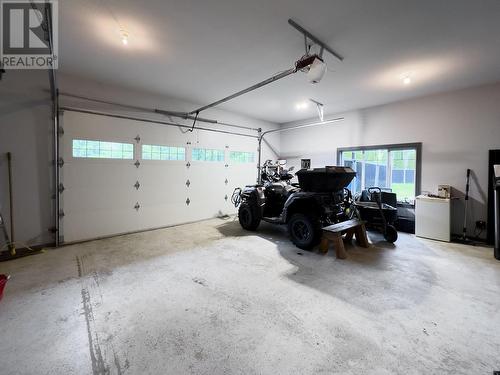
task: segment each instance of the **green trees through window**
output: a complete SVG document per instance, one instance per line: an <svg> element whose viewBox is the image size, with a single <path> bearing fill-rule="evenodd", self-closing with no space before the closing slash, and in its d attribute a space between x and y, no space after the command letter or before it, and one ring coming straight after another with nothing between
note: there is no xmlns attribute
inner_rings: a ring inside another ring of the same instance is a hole
<svg viewBox="0 0 500 375"><path fill-rule="evenodd" d="M410 147L400 148L396 145L393 147L390 146L378 149L370 148L364 149L360 148L353 150L341 150L339 154L341 164L350 167L357 172L357 176L351 183L349 187L353 192L358 193L365 189L375 186L382 188L390 189L397 194L398 201L403 202L413 203L416 195L417 157L417 147Z"/></svg>

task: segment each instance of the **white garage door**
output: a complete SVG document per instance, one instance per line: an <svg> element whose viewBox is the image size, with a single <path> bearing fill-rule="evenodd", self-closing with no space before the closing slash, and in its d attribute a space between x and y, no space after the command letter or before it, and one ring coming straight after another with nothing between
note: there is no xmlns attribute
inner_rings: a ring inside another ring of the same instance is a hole
<svg viewBox="0 0 500 375"><path fill-rule="evenodd" d="M64 243L72 242L195 221L236 212L230 201L234 187L254 183L256 176L257 140L252 138L196 130L192 133L176 127L67 111L62 116L64 131L62 142L62 155L64 162L60 176L65 190L61 196L61 206L64 213L61 224Z"/></svg>

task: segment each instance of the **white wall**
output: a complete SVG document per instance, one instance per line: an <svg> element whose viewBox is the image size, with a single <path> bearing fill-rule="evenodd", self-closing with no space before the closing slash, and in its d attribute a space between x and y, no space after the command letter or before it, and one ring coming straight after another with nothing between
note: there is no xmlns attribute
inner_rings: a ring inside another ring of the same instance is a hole
<svg viewBox="0 0 500 375"><path fill-rule="evenodd" d="M16 239L30 245L50 243L53 238L48 228L53 227L52 146L52 138L51 107L47 71L8 71L0 82L0 211L8 218L7 175L5 152L9 151L13 153L14 179L14 204ZM192 110L199 105L150 93L139 92L123 87L114 87L89 80L68 75L59 75L59 85L61 92L69 92L116 102L151 108L160 108L178 111ZM266 130L277 127L276 124L252 119L218 109L203 111L203 117L210 118L225 122L254 127L260 127ZM131 110L126 110L105 105L97 105L82 101L62 98L62 103L89 109L104 109L123 114L129 114ZM270 147L279 153L279 134L268 138L271 146L264 145L263 152L265 158L276 158ZM135 111L134 115L165 120L170 120L160 115L149 115ZM226 130L239 131L236 129L220 127ZM200 123L200 126L209 127L209 125ZM204 134L199 132L200 138ZM181 123L178 119L172 119Z"/></svg>
<svg viewBox="0 0 500 375"><path fill-rule="evenodd" d="M7 168L6 152L12 152L15 236L16 240L32 244L49 243L53 237L48 228L53 226L51 164L52 157L51 140L51 107L49 94L43 90L48 88L48 74L44 71L32 72L8 71L0 82L0 211L9 224ZM4 237L0 234L0 247L3 243Z"/></svg>
<svg viewBox="0 0 500 375"><path fill-rule="evenodd" d="M500 149L500 83L431 96L339 114L346 119L337 123L281 133L281 157L290 160L290 165L299 164L301 158L311 158L312 167L336 164L337 147L345 147L402 143L422 142L422 191L437 192L437 184L449 184L453 186L455 195L461 197L465 188L465 176L467 167L473 170L470 195L472 199L468 229L473 230L475 220L487 220L488 149ZM453 204L453 231L457 233L461 232L463 213L461 200ZM282 126L290 126L291 122ZM325 116L331 118L338 116Z"/></svg>

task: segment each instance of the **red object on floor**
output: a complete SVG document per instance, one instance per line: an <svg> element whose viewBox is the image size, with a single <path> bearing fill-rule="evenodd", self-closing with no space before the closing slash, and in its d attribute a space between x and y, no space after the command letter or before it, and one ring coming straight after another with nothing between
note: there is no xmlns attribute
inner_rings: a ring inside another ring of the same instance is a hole
<svg viewBox="0 0 500 375"><path fill-rule="evenodd" d="M8 280L9 279L7 275L0 274L0 300L1 300L3 296L3 292L5 287Z"/></svg>

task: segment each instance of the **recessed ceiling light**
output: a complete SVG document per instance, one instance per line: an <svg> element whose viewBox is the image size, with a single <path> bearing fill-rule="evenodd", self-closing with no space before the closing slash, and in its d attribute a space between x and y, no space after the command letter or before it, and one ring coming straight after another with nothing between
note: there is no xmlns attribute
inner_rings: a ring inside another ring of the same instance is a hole
<svg viewBox="0 0 500 375"><path fill-rule="evenodd" d="M414 75L410 72L406 72L400 75L400 79L401 79L404 85L410 85L412 82L412 75Z"/></svg>
<svg viewBox="0 0 500 375"><path fill-rule="evenodd" d="M308 108L309 107L309 103L307 102L301 102L297 103L295 107L296 107L297 110L304 110Z"/></svg>
<svg viewBox="0 0 500 375"><path fill-rule="evenodd" d="M129 36L127 32L125 30L121 30L121 40L123 45L128 45L128 36Z"/></svg>

